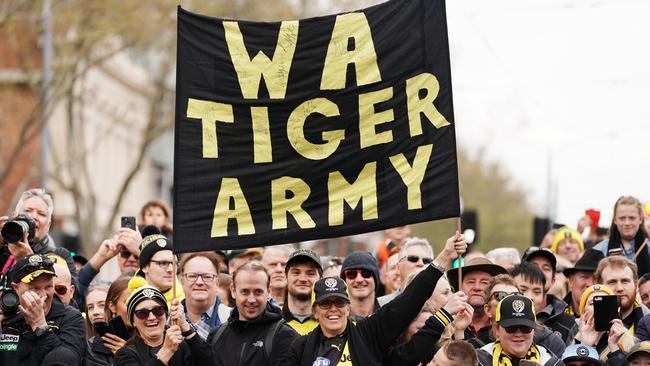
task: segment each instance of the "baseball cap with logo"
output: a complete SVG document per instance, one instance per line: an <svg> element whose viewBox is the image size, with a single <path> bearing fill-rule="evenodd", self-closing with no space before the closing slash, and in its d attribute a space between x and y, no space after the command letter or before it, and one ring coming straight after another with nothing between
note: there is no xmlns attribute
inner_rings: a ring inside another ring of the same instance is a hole
<svg viewBox="0 0 650 366"><path fill-rule="evenodd" d="M314 288L314 304L317 304L331 297L338 297L350 301L347 291L347 287L345 283L341 278L335 277L327 277L319 280L315 283Z"/></svg>
<svg viewBox="0 0 650 366"><path fill-rule="evenodd" d="M286 263L285 272L288 272L292 264L297 263L303 263L307 261L313 262L317 267L320 273L322 274L322 265L320 260L320 256L317 253L310 249L297 249L291 253Z"/></svg>
<svg viewBox="0 0 650 366"><path fill-rule="evenodd" d="M11 278L13 283L23 282L24 283L30 283L42 274L48 274L56 276L53 266L54 262L47 257L41 254L31 254L20 259L13 267L11 273Z"/></svg>
<svg viewBox="0 0 650 366"><path fill-rule="evenodd" d="M527 297L520 295L509 295L498 303L496 313L496 322L501 326L505 328L515 326L525 326L530 328L534 328L536 319L532 301Z"/></svg>
<svg viewBox="0 0 650 366"><path fill-rule="evenodd" d="M592 365L598 366L602 366L597 350L592 347L581 344L576 344L570 346L566 348L562 356L562 360L566 366L574 362L580 362Z"/></svg>

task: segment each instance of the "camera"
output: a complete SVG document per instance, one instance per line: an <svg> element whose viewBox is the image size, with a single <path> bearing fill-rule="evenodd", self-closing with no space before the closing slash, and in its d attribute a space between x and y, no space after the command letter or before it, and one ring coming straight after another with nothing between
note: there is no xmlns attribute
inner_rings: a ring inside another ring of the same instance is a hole
<svg viewBox="0 0 650 366"><path fill-rule="evenodd" d="M7 275L0 275L0 309L6 318L14 315L17 313L19 305L19 298L17 293L11 287Z"/></svg>
<svg viewBox="0 0 650 366"><path fill-rule="evenodd" d="M1 231L2 239L7 243L16 243L23 239L25 233L28 233L28 242L30 246L34 243L36 223L30 217L25 214L20 214L6 222Z"/></svg>

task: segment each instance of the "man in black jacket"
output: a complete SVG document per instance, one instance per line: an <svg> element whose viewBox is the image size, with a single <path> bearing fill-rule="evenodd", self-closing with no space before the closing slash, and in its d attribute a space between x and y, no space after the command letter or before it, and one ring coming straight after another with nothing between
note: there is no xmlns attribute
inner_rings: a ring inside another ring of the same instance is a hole
<svg viewBox="0 0 650 366"><path fill-rule="evenodd" d="M247 365L278 365L285 357L291 343L298 335L290 327L283 323L282 316L279 309L268 304L270 279L265 267L257 261L247 263L240 267L234 272L231 291L236 303L236 307L227 322L211 332L207 340L210 350L202 352L192 347L192 352L196 365L240 366Z"/></svg>
<svg viewBox="0 0 650 366"><path fill-rule="evenodd" d="M40 254L31 254L20 259L15 265L10 273L11 286L20 299L21 311L15 314L8 314L0 313L0 320L2 324L2 335L0 335L0 365L79 365L82 359L86 347L84 321L79 311L53 298L54 291L53 278L55 274L52 260Z"/></svg>

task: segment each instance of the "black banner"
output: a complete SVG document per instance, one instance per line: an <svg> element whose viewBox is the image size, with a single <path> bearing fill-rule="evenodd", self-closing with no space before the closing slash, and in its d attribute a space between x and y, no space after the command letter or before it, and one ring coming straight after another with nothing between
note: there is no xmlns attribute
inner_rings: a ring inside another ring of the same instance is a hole
<svg viewBox="0 0 650 366"><path fill-rule="evenodd" d="M178 32L174 184L174 250L178 252L242 248L348 235L460 215L453 109L445 8L443 0L394 0L364 10L325 17L270 23L220 20L178 9Z"/></svg>

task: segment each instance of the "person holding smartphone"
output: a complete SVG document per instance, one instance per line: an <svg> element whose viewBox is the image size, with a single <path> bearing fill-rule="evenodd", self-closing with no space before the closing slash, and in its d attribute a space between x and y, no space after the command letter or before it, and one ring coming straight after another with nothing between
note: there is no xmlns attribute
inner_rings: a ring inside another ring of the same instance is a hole
<svg viewBox="0 0 650 366"><path fill-rule="evenodd" d="M596 311L594 304L594 299L599 296L601 297L614 295L614 293L607 285L597 284L586 289L581 298L579 311L582 315L579 320L579 331L575 338L575 343L593 347L596 349L600 356L601 361L605 362L618 351L628 351L633 345L635 340L631 332L627 330L620 318L610 319L611 327L609 331L600 331L596 329L596 317L606 318L611 315L610 313L616 311Z"/></svg>
<svg viewBox="0 0 650 366"><path fill-rule="evenodd" d="M113 359L118 350L124 346L133 332L129 327L126 303L130 293L128 287L129 277L124 276L115 280L104 294L103 299L99 296L99 291L90 290L86 299L87 313L86 320L90 320L93 336L88 339L86 351L84 358L84 366L108 366L113 365Z"/></svg>

